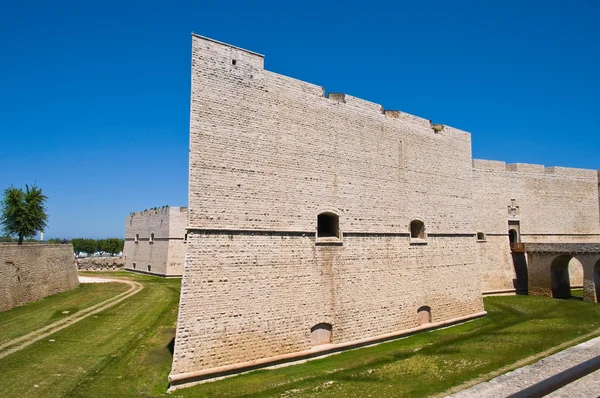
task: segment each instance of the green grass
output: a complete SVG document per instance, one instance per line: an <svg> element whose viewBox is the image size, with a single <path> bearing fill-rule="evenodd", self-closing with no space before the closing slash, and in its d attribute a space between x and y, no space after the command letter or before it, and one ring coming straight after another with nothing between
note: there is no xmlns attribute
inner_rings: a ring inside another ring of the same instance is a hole
<svg viewBox="0 0 600 398"><path fill-rule="evenodd" d="M583 298L583 289L571 289L571 297Z"/></svg>
<svg viewBox="0 0 600 398"><path fill-rule="evenodd" d="M81 284L73 290L52 295L38 301L14 308L4 312L0 312L0 343L16 338L21 336L71 315L78 311L89 307L115 296L129 289L128 285L117 283L104 283L100 284Z"/></svg>
<svg viewBox="0 0 600 398"><path fill-rule="evenodd" d="M419 397L435 394L576 338L600 329L600 305L574 300L554 300L538 296L485 297L487 317L450 328L419 334L403 339L274 370L263 370L175 391L169 397L203 397L320 396L324 397L355 396L389 397L396 396ZM171 364L171 346L175 331L177 305L180 281L112 272L112 276L124 276L142 282L145 287L142 291L112 308L80 322L51 336L55 341L43 340L0 360L0 373L7 382L0 383L0 396L87 397L117 397L164 396Z"/></svg>

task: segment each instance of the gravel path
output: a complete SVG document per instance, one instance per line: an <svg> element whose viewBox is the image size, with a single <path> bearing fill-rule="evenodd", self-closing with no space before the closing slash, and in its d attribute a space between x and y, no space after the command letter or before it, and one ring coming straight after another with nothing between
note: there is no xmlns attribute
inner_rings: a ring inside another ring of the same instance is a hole
<svg viewBox="0 0 600 398"><path fill-rule="evenodd" d="M96 277L80 276L79 278L81 283L105 283L109 282L124 283L129 285L130 289L113 297L87 308L79 311L58 321L29 333L23 336L10 340L0 344L0 359L24 348L35 342L45 338L54 333L101 311L114 306L124 300L136 294L143 289L143 285L137 282L121 279L116 279Z"/></svg>
<svg viewBox="0 0 600 398"><path fill-rule="evenodd" d="M86 276L78 275L80 283L101 283L118 282L122 284L123 280L110 278Z"/></svg>
<svg viewBox="0 0 600 398"><path fill-rule="evenodd" d="M449 396L455 398L496 398L509 396L586 361L600 356L600 336L584 343L575 346L543 359L531 365L520 368L516 370ZM586 376L548 395L552 397L600 397L600 370Z"/></svg>

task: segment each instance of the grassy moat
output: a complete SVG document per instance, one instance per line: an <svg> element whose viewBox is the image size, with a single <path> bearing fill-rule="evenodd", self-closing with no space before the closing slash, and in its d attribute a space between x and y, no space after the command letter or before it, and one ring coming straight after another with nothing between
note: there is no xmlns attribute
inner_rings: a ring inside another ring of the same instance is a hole
<svg viewBox="0 0 600 398"><path fill-rule="evenodd" d="M449 328L424 333L371 347L350 351L297 365L271 370L262 370L178 390L167 396L174 397L250 397L269 396L292 397L300 396L345 397L351 396L394 397L398 396L419 397L436 395L473 380L484 380L506 371L511 367L533 361L540 352L547 356L560 345L571 345L600 333L600 305L576 300L555 300L547 298L523 296L485 297L486 317ZM21 350L0 359L0 372L3 376L0 391L1 397L119 397L164 396L171 364L180 286L180 279L168 279L124 273L106 273L112 277L127 278L143 283L145 289L113 307L91 316ZM127 289L126 285L112 284L84 285L74 291L60 294L0 314L0 340L5 341L23 335L56 319L104 300Z"/></svg>

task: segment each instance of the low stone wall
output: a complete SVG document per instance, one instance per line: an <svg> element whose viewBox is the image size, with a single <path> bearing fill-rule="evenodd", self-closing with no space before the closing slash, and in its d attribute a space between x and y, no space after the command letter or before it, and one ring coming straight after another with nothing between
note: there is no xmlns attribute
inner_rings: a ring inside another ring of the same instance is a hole
<svg viewBox="0 0 600 398"><path fill-rule="evenodd" d="M81 258L77 259L77 266L78 270L83 271L118 271L123 270L124 266L124 261L123 257L90 257L88 258Z"/></svg>
<svg viewBox="0 0 600 398"><path fill-rule="evenodd" d="M4 311L20 305L35 301L52 294L73 289L78 286L79 282L73 252L73 246L69 244L29 244L19 245L11 243L2 243L0 247L0 311Z"/></svg>

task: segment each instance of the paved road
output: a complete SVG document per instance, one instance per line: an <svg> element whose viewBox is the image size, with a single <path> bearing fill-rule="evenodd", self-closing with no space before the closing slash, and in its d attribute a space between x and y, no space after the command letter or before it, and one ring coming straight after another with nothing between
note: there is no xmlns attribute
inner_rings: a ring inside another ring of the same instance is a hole
<svg viewBox="0 0 600 398"><path fill-rule="evenodd" d="M508 373L450 396L454 398L494 398L507 397L524 389L569 369L581 363L600 356L600 336L584 343L580 344L543 359L533 364ZM581 397L600 397L600 371L597 371L562 388L548 395L555 398L560 397L576 398Z"/></svg>

